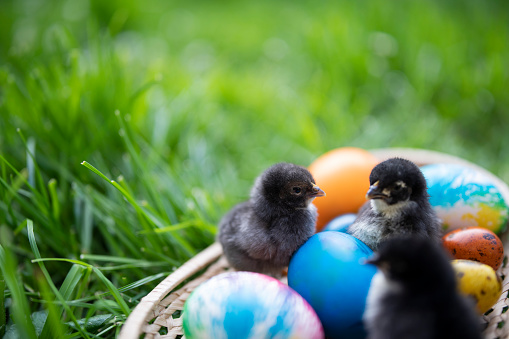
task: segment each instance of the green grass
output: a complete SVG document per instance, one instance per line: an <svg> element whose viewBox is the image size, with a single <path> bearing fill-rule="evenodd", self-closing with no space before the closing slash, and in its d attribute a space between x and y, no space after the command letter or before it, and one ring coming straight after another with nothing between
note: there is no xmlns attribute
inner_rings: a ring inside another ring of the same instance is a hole
<svg viewBox="0 0 509 339"><path fill-rule="evenodd" d="M291 161L305 166L322 153L335 147L419 147L455 154L483 166L509 182L507 129L509 125L508 4L504 1L317 1L203 1L187 2L152 0L143 2L70 0L64 1L3 0L0 7L0 335L34 338L115 337L129 312L165 276L214 240L216 222L233 204L246 198L255 175L276 161Z"/></svg>

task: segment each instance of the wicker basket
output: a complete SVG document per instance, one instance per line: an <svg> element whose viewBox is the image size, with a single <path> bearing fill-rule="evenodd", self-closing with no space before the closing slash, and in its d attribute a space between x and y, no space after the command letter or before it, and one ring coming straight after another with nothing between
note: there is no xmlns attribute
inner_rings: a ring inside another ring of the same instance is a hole
<svg viewBox="0 0 509 339"><path fill-rule="evenodd" d="M119 339L136 339L143 335L146 339L159 338L183 338L181 313L185 302L192 291L201 283L214 276L230 269L222 254L221 244L214 243L191 259L157 285L147 296L143 297L139 303L127 319L120 332ZM491 173L476 165L457 157L437 152L424 150L403 148L375 149L370 152L381 160L397 156L408 159L419 165L423 165L442 162L463 164L477 169L491 177L503 196L506 202L509 202L509 186ZM497 303L480 320L485 324L484 335L485 339L509 338L509 324L505 324L509 317L509 298L509 266L504 259L504 265L498 270L503 282L502 293ZM501 236L505 249L505 253L509 255L509 247L508 230Z"/></svg>

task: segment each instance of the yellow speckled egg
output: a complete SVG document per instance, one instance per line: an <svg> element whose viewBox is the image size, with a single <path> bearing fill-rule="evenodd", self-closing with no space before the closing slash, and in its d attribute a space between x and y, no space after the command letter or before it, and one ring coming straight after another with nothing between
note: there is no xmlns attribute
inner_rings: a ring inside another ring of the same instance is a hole
<svg viewBox="0 0 509 339"><path fill-rule="evenodd" d="M456 273L459 291L463 294L473 297L476 303L477 311L481 314L483 314L493 306L500 297L502 289L502 283L493 268L485 264L469 260L458 259L451 262Z"/></svg>

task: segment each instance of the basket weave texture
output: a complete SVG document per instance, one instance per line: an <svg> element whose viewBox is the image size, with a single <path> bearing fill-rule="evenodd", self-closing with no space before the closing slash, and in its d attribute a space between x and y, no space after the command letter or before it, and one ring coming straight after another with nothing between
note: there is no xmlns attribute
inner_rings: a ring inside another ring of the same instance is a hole
<svg viewBox="0 0 509 339"><path fill-rule="evenodd" d="M182 312L185 302L194 289L203 282L218 274L231 270L226 260L222 254L222 249L219 243L214 243L184 264L155 287L149 294L142 298L140 302L129 316L122 328L119 337L121 339L136 339L142 336L147 339L165 339L184 338L182 326ZM509 251L509 230L503 233L500 237L503 243L506 256L504 263L497 273L501 276L503 283L501 296L494 306L479 319L484 325L483 335L485 339L496 339L509 338L509 311L509 264L507 258ZM456 163L472 167L483 172L491 178L503 196L505 201L509 203L509 187L497 177L482 168L463 159L442 153L418 149L398 148L371 150L375 156L382 160L397 156L410 160L420 166L435 163Z"/></svg>

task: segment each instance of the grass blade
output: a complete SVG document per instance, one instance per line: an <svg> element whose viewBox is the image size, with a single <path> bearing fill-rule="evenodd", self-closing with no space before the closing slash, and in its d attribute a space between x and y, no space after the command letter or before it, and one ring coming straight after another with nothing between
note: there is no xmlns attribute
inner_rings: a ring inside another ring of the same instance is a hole
<svg viewBox="0 0 509 339"><path fill-rule="evenodd" d="M2 272L6 284L10 291L13 304L11 307L11 315L16 325L16 328L22 338L36 339L37 337L34 327L30 319L30 309L28 305L28 301L24 293L22 281L16 276L17 264L14 258L9 250L0 245L0 269Z"/></svg>
<svg viewBox="0 0 509 339"><path fill-rule="evenodd" d="M32 247L37 258L32 261L41 264L45 261L64 261L85 266L88 267L92 267L92 269L99 278L105 285L119 305L120 309L127 315L130 313L130 309L120 294L119 290L115 287L109 279L103 274L99 268L90 265L81 261L71 259L57 258L41 258L39 253L36 247L35 240L33 233L33 224L29 221L28 223L29 237L31 245L34 244ZM59 300L61 303L63 298L59 292L57 296L60 296ZM46 269L44 268L43 272L47 273ZM44 265L40 268L44 267Z"/></svg>
<svg viewBox="0 0 509 339"><path fill-rule="evenodd" d="M119 290L113 285L110 280L106 278L102 272L97 268L93 267L94 272L98 275L99 279L103 282L111 293L114 298L117 302L120 307L120 308L125 315L131 314L130 313L130 309L129 307L123 298L120 294Z"/></svg>
<svg viewBox="0 0 509 339"><path fill-rule="evenodd" d="M38 263L46 261L59 261L71 263L84 266L86 267L90 267L91 265L79 260L62 258L37 258L39 259L34 259L30 262L34 263Z"/></svg>
<svg viewBox="0 0 509 339"><path fill-rule="evenodd" d="M89 338L88 334L78 325L77 320L69 306L67 304L65 299L55 286L52 280L50 275L42 261L38 261L39 267L43 273L52 291L56 297L62 304L68 315L72 321L77 327L78 332L85 338ZM27 227L29 242L36 259L42 259L38 248L36 243L35 236L33 228L33 223L31 220L27 220Z"/></svg>
<svg viewBox="0 0 509 339"><path fill-rule="evenodd" d="M73 292L82 278L86 270L82 265L75 264L71 268L66 277L60 289L60 291L65 299L68 300L71 298Z"/></svg>
<svg viewBox="0 0 509 339"><path fill-rule="evenodd" d="M58 220L60 215L60 205L57 192L56 185L57 187L57 182L55 179L51 179L48 183L48 189L50 194L51 200L52 212L54 220Z"/></svg>
<svg viewBox="0 0 509 339"><path fill-rule="evenodd" d="M155 275L149 276L119 288L118 289L119 293L123 293L142 286L149 283L153 281L158 281L167 276L168 274L167 272L163 272ZM97 299L111 294L111 292L104 292L94 296L90 296L71 301L68 301L69 305L90 308L96 307L97 306L86 303ZM47 301L37 299L36 301L43 303L47 303ZM59 301L54 301L54 303L59 304Z"/></svg>
<svg viewBox="0 0 509 339"><path fill-rule="evenodd" d="M55 307L51 307L55 304L49 302L54 298L50 298L46 297L48 298L44 298L47 302L49 312L48 316L48 320L45 324L39 338L50 338L61 337L62 333L58 333L58 337L55 332L59 329L60 322L63 312L63 308L56 309ZM82 265L74 264L71 268L66 277L59 290L65 300L70 300L71 297L78 284L82 278L84 273L86 269ZM50 293L45 293L48 295Z"/></svg>
<svg viewBox="0 0 509 339"><path fill-rule="evenodd" d="M91 250L92 241L93 225L94 227L93 220L93 208L91 203L88 199L84 199L84 207L83 212L82 219L80 223L81 243L81 253L89 253Z"/></svg>
<svg viewBox="0 0 509 339"><path fill-rule="evenodd" d="M62 307L52 302L48 302L55 299L48 284L46 280L42 274L37 270L36 278L39 288L42 299L48 301L45 305L47 310L46 317L40 326L40 333L38 337L39 339L43 339L62 338L66 330L65 326L61 323L61 317L63 312Z"/></svg>
<svg viewBox="0 0 509 339"><path fill-rule="evenodd" d="M151 221L149 222L159 227L163 227L163 222L159 220L156 216L152 215L138 204L132 195L128 191L115 181L108 178L96 168L84 160L81 164L95 173L119 190L124 197L135 209L139 215L144 217L140 220L146 231L151 231L153 228L149 226L146 221ZM174 239L170 238L174 244L178 246L189 256L193 256L195 252L194 248L182 237L177 233L172 233ZM156 245L159 249L163 246L159 243L162 241L158 238L153 237L150 239L158 245Z"/></svg>
<svg viewBox="0 0 509 339"><path fill-rule="evenodd" d="M155 275L147 277L144 278L129 284L119 289L120 292L125 292L135 288L137 288L153 281L157 281L167 276L167 273L160 273Z"/></svg>
<svg viewBox="0 0 509 339"><path fill-rule="evenodd" d="M92 165L86 161L84 161L80 164L82 165L96 174L106 181L110 183L113 183L111 182L113 181L108 178L101 172Z"/></svg>
<svg viewBox="0 0 509 339"><path fill-rule="evenodd" d="M4 293L6 285L5 282L2 271L0 268L0 337L3 337L5 333L6 327L6 321L5 302L5 295Z"/></svg>
<svg viewBox="0 0 509 339"><path fill-rule="evenodd" d="M102 255L87 254L83 254L79 257L84 260L103 261L115 263L134 264L132 265L141 264L149 264L152 263L145 260L142 260L129 258L112 256Z"/></svg>

